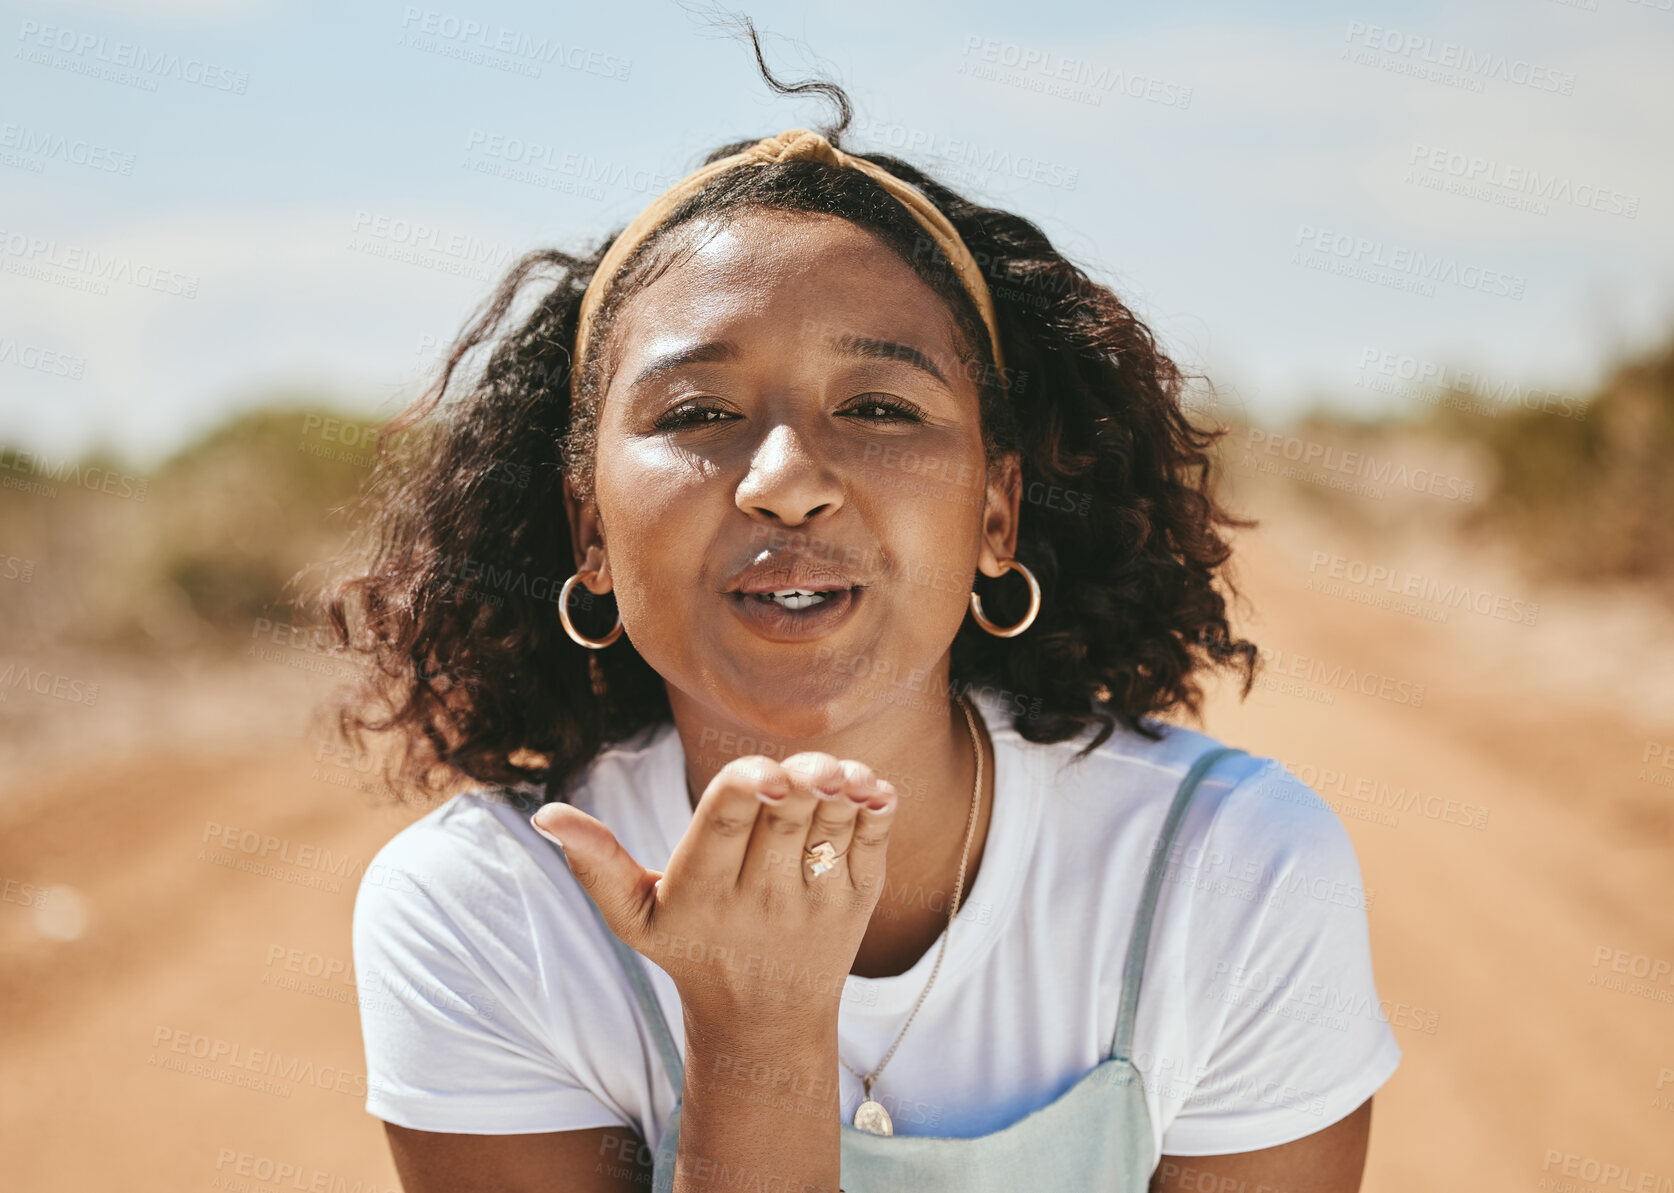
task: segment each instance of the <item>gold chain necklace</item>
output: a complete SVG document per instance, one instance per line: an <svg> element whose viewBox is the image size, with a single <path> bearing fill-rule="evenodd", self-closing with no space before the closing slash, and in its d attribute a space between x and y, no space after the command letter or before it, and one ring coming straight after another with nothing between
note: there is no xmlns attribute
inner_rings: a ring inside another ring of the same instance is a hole
<svg viewBox="0 0 1674 1193"><path fill-rule="evenodd" d="M966 832L955 888L950 906L947 928L930 976L913 1009L897 1037L875 1069L870 1074L862 1074L838 1057L840 1063L863 1082L864 1097L854 1116L853 1124L856 1128L877 1135L893 1135L893 1123L886 1109L871 1097L872 1084L890 1060L935 980L950 940L954 920L960 904L970 847L974 836L983 778L983 753L973 714L967 696L961 695L959 700L966 717L976 760L976 774Z"/></svg>

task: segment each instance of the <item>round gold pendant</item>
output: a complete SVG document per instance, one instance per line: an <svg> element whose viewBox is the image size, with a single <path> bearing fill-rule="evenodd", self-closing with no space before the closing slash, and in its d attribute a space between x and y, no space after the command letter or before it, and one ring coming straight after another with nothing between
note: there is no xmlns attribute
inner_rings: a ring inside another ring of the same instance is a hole
<svg viewBox="0 0 1674 1193"><path fill-rule="evenodd" d="M893 1134L892 1120L883 1106L879 1103L868 1098L859 1105L852 1124L857 1128L875 1135L889 1136Z"/></svg>

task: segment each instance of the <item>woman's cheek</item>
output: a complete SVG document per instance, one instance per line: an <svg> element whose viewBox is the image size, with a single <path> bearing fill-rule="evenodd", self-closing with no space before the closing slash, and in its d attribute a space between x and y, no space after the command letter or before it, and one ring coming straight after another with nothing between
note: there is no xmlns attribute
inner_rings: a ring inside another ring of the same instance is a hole
<svg viewBox="0 0 1674 1193"><path fill-rule="evenodd" d="M600 489L599 500L617 606L626 627L637 641L648 641L668 626L685 623L699 595L714 586L720 564L705 557L705 545L714 541L714 533L699 524L702 505L692 496L683 497L676 487L648 481L627 494Z"/></svg>
<svg viewBox="0 0 1674 1193"><path fill-rule="evenodd" d="M980 516L987 480L981 445L951 428L892 438L871 440L860 449L857 463L868 490L896 501L914 504L936 526L957 526L966 516Z"/></svg>

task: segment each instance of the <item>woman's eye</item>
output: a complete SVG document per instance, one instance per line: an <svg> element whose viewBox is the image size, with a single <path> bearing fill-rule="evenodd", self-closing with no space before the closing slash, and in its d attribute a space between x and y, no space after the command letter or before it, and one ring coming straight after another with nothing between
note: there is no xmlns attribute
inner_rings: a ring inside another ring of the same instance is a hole
<svg viewBox="0 0 1674 1193"><path fill-rule="evenodd" d="M845 413L861 413L866 421L881 422L902 420L919 421L923 415L922 409L913 403L887 395L867 395L860 401L849 407Z"/></svg>
<svg viewBox="0 0 1674 1193"><path fill-rule="evenodd" d="M844 415L859 415L863 421L878 423L922 420L923 410L914 403L889 395L869 395L841 411ZM686 404L675 407L657 418L652 425L655 431L669 431L717 425L734 417L734 412L719 406L695 404Z"/></svg>
<svg viewBox="0 0 1674 1193"><path fill-rule="evenodd" d="M724 421L723 417L708 417L712 416L726 416L729 412L719 407L698 405L682 405L660 416L653 424L654 429L661 431L711 425Z"/></svg>

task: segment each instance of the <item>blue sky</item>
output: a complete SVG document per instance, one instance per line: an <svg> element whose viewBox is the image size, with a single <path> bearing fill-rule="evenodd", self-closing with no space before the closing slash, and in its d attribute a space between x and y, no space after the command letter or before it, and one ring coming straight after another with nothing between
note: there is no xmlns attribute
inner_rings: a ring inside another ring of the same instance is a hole
<svg viewBox="0 0 1674 1193"><path fill-rule="evenodd" d="M1618 355L1661 340L1674 325L1674 0L1533 0L1464 4L907 5L746 3L786 76L818 63L847 86L859 112L848 146L896 150L982 200L1021 212L1130 303L1188 367L1208 372L1243 416L1278 422L1315 400L1355 410L1414 407L1409 379L1465 369L1484 382L1582 393ZM100 443L145 464L233 412L286 390L313 389L368 412L396 410L511 257L535 245L584 246L620 225L717 143L823 121L824 108L771 96L742 47L674 4L373 3L349 5L138 0L122 4L0 5L0 439L63 455Z"/></svg>

